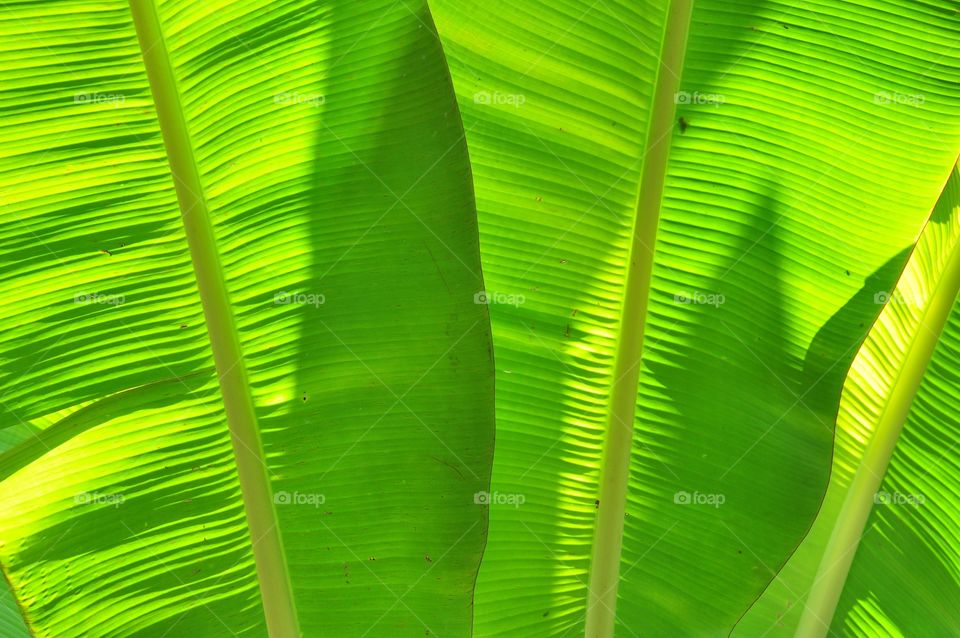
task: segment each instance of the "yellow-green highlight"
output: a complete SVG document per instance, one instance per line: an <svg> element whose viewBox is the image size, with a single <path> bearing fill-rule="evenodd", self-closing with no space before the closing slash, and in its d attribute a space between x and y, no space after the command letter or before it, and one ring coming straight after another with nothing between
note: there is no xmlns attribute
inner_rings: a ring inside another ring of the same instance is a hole
<svg viewBox="0 0 960 638"><path fill-rule="evenodd" d="M129 0L175 186L201 299L231 436L259 582L267 627L271 638L297 638L301 635L290 580L275 512L271 487L264 456L246 369L224 278L217 246L174 75L154 0Z"/></svg>
<svg viewBox="0 0 960 638"><path fill-rule="evenodd" d="M674 0L670 6L666 22L649 127L647 134L621 319L613 382L607 419L598 498L599 503L592 550L585 627L585 638L613 638L614 632L632 439L641 359L654 259L654 249L675 114L675 97L678 91L692 12L692 0Z"/></svg>

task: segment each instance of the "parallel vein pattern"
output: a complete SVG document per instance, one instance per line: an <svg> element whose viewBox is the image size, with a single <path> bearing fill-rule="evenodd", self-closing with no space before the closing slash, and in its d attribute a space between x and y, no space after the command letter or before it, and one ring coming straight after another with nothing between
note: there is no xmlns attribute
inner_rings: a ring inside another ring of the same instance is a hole
<svg viewBox="0 0 960 638"><path fill-rule="evenodd" d="M891 288L952 166L960 140L958 22L949 2L701 0L694 5L662 207L638 396L615 635L725 636L772 578L812 521L826 485L833 431L844 374L880 309L872 295ZM476 181L485 277L504 302L491 305L497 356L497 447L492 490L526 496L523 506L491 508L491 533L477 589L477 636L583 636L587 573L597 509L598 474L624 290L624 277L665 2L467 2L439 0L433 3L464 117Z"/></svg>
<svg viewBox="0 0 960 638"><path fill-rule="evenodd" d="M271 635L296 637L301 635L271 487L250 388L250 383L224 278L219 249L213 229L177 83L156 5L153 0L131 0L130 4L162 134L190 251L220 388L227 424L230 430L238 479L240 484L267 628Z"/></svg>
<svg viewBox="0 0 960 638"><path fill-rule="evenodd" d="M958 592L955 564L958 555L950 540L956 537L956 458L951 450L950 384L954 334L946 316L954 305L960 278L960 173L954 170L894 290L877 290L877 301L887 304L856 358L845 381L837 425L837 438L830 486L813 528L772 585L738 626L734 636L777 636L812 635L831 635L915 635L950 636L960 624L948 601ZM897 594L876 595L895 574ZM858 508L865 508L871 519L858 520ZM902 395L912 387L915 391L904 405ZM858 495L857 486L865 482L870 489ZM917 370L916 353L927 354ZM836 605L839 598L842 607L836 612L824 604ZM904 582L915 583L908 592L901 590ZM919 609L938 609L943 613L928 614Z"/></svg>
<svg viewBox="0 0 960 638"><path fill-rule="evenodd" d="M486 530L486 509L474 495L488 487L492 441L493 380L487 308L473 299L482 288L472 185L462 126L429 12L423 1L327 2L253 0L240 2L160 1L158 9L223 264L264 444L301 629L306 636L469 635L472 618L471 598ZM57 1L21 3L0 12L7 44L3 83L18 88L4 130L33 127L2 145L3 241L15 263L1 284L25 299L0 341L7 421L56 429L56 447L0 458L11 476L0 484L0 558L37 636L266 636L266 629L232 453L165 157L126 2ZM85 75L100 93L124 93L124 101L77 103L53 89ZM73 292L123 293L126 303L109 303L73 304ZM62 255L63 264L44 252L38 238Z"/></svg>

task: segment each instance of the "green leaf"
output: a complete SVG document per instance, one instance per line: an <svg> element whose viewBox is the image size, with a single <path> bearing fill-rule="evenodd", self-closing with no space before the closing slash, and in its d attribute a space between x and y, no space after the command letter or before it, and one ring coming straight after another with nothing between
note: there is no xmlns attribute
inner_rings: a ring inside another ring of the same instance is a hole
<svg viewBox="0 0 960 638"><path fill-rule="evenodd" d="M25 625L19 609L16 604L8 585L5 581L0 594L0 630L6 638L26 638L30 636L29 631Z"/></svg>
<svg viewBox="0 0 960 638"><path fill-rule="evenodd" d="M951 409L956 378L957 296L960 289L960 174L955 169L894 291L876 290L877 300L887 304L855 360L845 382L837 424L837 442L829 488L812 529L773 584L738 627L737 636L827 636L832 623L837 635L950 636L958 625L957 604L956 549L957 461L952 449L956 428Z"/></svg>
<svg viewBox="0 0 960 638"><path fill-rule="evenodd" d="M863 637L879 635L947 637L955 635L960 623L960 579L958 575L958 514L960 501L955 400L958 381L957 362L960 358L960 307L955 306L925 374L878 494L879 503L871 514L844 587L831 628L835 634Z"/></svg>
<svg viewBox="0 0 960 638"><path fill-rule="evenodd" d="M8 580L4 577L3 584L0 588L0 633L6 638L27 638L31 635L24 622L22 614L10 589ZM28 426L15 426L8 428L0 429L0 451L4 451L30 438L36 430Z"/></svg>
<svg viewBox="0 0 960 638"><path fill-rule="evenodd" d="M339 635L469 635L472 591L486 532L486 510L474 497L488 486L493 439L493 375L487 309L473 298L482 288L470 166L449 75L425 2L145 2L58 0L12 4L0 12L0 82L5 88L4 155L0 158L1 250L11 260L0 285L7 296L1 349L4 425L43 423L43 432L0 457L0 560L37 636L246 636ZM283 600L288 581L294 603Z"/></svg>
<svg viewBox="0 0 960 638"><path fill-rule="evenodd" d="M491 508L490 536L475 596L478 636L722 636L728 633L799 543L817 510L828 479L833 431L844 375L877 314L874 291L891 289L960 149L958 23L949 2L913 3L897 0L744 3L732 0L700 0L685 21L686 2L529 2L437 0L432 3L462 109L476 182L483 259L497 352L497 448L491 489L502 496ZM518 508L506 496L523 495Z"/></svg>

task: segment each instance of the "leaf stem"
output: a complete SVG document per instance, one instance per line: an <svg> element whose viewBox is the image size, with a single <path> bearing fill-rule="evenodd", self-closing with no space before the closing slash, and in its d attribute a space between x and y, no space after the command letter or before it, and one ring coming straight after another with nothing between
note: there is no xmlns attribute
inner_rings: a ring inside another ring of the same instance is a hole
<svg viewBox="0 0 960 638"><path fill-rule="evenodd" d="M679 87L692 9L692 0L671 0L668 10L645 147L621 319L600 476L599 503L593 541L585 627L585 638L613 638L614 629L632 440L641 359L654 259L654 250L675 113L675 98Z"/></svg>
<svg viewBox="0 0 960 638"><path fill-rule="evenodd" d="M857 468L822 557L795 636L799 638L823 638L827 635L861 538L908 413L940 336L960 291L960 241L956 241L939 279L908 345L903 362L877 423L876 428ZM945 191L960 188L960 181L956 168L948 181Z"/></svg>
<svg viewBox="0 0 960 638"><path fill-rule="evenodd" d="M231 308L216 241L175 78L154 0L129 0L174 182L200 295L231 437L259 581L267 627L271 638L299 638L300 633L293 595L275 512L271 488L238 333Z"/></svg>

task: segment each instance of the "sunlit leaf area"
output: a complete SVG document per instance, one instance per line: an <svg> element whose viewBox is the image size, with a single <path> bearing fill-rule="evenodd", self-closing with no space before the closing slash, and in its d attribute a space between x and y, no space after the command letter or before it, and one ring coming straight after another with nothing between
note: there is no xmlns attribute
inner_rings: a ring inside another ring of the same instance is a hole
<svg viewBox="0 0 960 638"><path fill-rule="evenodd" d="M0 638L959 638L960 617L960 4L945 0L0 0L0 572Z"/></svg>

